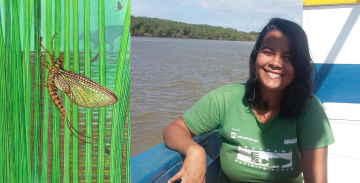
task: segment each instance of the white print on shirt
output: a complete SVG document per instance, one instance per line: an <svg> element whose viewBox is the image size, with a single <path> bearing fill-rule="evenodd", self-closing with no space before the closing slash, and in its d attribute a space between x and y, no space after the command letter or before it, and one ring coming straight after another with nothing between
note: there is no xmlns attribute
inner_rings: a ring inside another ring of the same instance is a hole
<svg viewBox="0 0 360 183"><path fill-rule="evenodd" d="M260 141L247 137L241 136L237 136L237 138L239 138L247 140L254 142L258 142Z"/></svg>
<svg viewBox="0 0 360 183"><path fill-rule="evenodd" d="M239 129L231 128L231 130L237 131L241 131Z"/></svg>
<svg viewBox="0 0 360 183"><path fill-rule="evenodd" d="M297 138L292 138L294 139L285 139L284 141L284 145L289 145L297 143Z"/></svg>
<svg viewBox="0 0 360 183"><path fill-rule="evenodd" d="M236 133L232 132L231 133L231 138L235 138L234 139L236 138Z"/></svg>
<svg viewBox="0 0 360 183"><path fill-rule="evenodd" d="M239 145L238 152L235 162L237 162L240 164L244 165L265 170L279 171L280 168L282 170L280 171L289 170L293 170L292 163L292 151L285 153L285 151L284 150L278 153L277 151L271 152L267 152L259 150L259 151L255 150L255 148L249 149L245 149L248 147L243 148Z"/></svg>
<svg viewBox="0 0 360 183"><path fill-rule="evenodd" d="M237 138L238 138L251 141L254 142L259 142L259 141L248 137L240 136L236 136L236 133L235 132L231 132L231 136L230 137L234 139Z"/></svg>

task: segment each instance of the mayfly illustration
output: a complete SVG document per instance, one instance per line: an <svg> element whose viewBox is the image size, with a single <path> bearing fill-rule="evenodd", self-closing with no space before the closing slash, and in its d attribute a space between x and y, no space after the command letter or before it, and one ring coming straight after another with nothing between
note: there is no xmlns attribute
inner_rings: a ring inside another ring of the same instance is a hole
<svg viewBox="0 0 360 183"><path fill-rule="evenodd" d="M49 70L48 77L47 81L42 83L47 85L50 96L57 107L60 111L62 115L66 118L66 112L63 104L57 91L57 89L63 92L75 103L80 106L85 107L93 108L94 107L101 107L113 104L118 101L117 96L110 90L86 77L70 71L64 70L63 66L64 62L64 57L58 57L55 62L54 55L54 49L53 44L56 33L52 38L52 55L42 44L42 37L40 43L42 48L49 54L51 61L52 65L41 55L41 59L46 62L42 64ZM83 136L86 136L79 133L72 126L68 120L66 120L68 126L73 134L73 130Z"/></svg>

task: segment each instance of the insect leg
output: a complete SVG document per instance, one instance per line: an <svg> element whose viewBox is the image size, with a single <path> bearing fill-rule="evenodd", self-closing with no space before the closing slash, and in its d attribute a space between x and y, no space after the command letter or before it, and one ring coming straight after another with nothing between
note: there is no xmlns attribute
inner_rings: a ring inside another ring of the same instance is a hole
<svg viewBox="0 0 360 183"><path fill-rule="evenodd" d="M43 61L41 64L42 65L48 69L50 69L50 65L48 61L47 61L42 55L41 58L44 62L45 60L45 64Z"/></svg>
<svg viewBox="0 0 360 183"><path fill-rule="evenodd" d="M40 83L34 84L36 86L41 84L42 87L48 87L44 84L50 84L48 83L53 84L53 82L51 81L41 81Z"/></svg>

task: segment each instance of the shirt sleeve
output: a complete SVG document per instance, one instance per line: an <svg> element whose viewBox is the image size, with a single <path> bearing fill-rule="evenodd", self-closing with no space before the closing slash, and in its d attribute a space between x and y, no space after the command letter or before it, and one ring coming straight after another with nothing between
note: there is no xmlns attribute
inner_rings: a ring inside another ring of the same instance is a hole
<svg viewBox="0 0 360 183"><path fill-rule="evenodd" d="M218 99L217 99L215 90L202 97L193 107L191 107L183 116L183 118L185 123L190 130L192 132L196 135L199 136L211 131L218 129L220 123Z"/></svg>
<svg viewBox="0 0 360 183"><path fill-rule="evenodd" d="M320 101L314 96L311 100L310 98L304 110L303 116L300 118L300 122L298 125L299 129L298 130L298 137L299 141L300 149L314 149L324 147L329 145L335 142L329 121L322 105Z"/></svg>

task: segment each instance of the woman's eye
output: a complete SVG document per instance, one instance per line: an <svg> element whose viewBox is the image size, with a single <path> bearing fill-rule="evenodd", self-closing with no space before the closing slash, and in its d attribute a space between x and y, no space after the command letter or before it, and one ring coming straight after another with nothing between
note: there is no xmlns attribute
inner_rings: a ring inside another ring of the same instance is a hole
<svg viewBox="0 0 360 183"><path fill-rule="evenodd" d="M284 56L283 59L287 61L290 61L291 59L291 57L289 56Z"/></svg>
<svg viewBox="0 0 360 183"><path fill-rule="evenodd" d="M267 51L262 52L266 55L270 56L271 54L272 56L272 53L268 51Z"/></svg>

